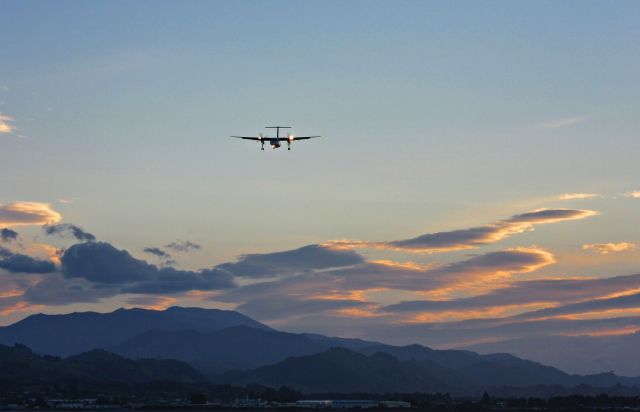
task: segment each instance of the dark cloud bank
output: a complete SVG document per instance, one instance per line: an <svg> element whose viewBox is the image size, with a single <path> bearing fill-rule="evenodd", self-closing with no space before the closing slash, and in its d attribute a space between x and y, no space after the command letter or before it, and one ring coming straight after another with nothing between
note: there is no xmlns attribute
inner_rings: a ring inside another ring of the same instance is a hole
<svg viewBox="0 0 640 412"><path fill-rule="evenodd" d="M16 254L5 248L0 247L0 268L12 273L42 274L54 272L55 270L55 266L52 262L38 259L22 254Z"/></svg>
<svg viewBox="0 0 640 412"><path fill-rule="evenodd" d="M179 270L169 267L159 268L142 260L136 259L124 250L119 250L106 242L92 242L73 245L65 251L61 258L61 270L66 279L80 278L94 283L100 287L117 287L123 293L150 293L165 294L178 293L193 290L202 290L206 291L234 287L233 276L227 272L216 268L193 271Z"/></svg>

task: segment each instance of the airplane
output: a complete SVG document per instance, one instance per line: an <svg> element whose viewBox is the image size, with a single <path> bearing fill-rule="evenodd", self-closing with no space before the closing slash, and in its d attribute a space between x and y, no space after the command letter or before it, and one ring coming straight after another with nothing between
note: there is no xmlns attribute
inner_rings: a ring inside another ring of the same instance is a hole
<svg viewBox="0 0 640 412"><path fill-rule="evenodd" d="M264 150L264 145L267 141L271 146L274 149L280 148L281 146L280 142L286 141L288 146L288 150L291 150L291 143L294 141L315 138L322 136L296 136L289 134L285 137L280 137L279 134L280 129L289 129L292 127L278 126L270 126L264 128L271 129L277 129L276 137L271 137L263 136L261 133L256 136L231 136L231 137L257 141L261 142L261 150Z"/></svg>

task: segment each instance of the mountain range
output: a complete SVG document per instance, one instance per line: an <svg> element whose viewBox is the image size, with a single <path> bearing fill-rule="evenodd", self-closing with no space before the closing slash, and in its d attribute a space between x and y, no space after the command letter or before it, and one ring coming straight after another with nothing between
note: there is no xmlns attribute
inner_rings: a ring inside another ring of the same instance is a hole
<svg viewBox="0 0 640 412"><path fill-rule="evenodd" d="M31 349L22 345L8 346L0 345L0 387L6 384L17 385L59 384L70 383L87 385L96 384L114 383L127 385L166 381L187 384L202 384L207 382L207 378L185 363L173 360L158 360L152 359L132 360L101 350L94 350L63 359L51 356L34 354Z"/></svg>
<svg viewBox="0 0 640 412"><path fill-rule="evenodd" d="M395 346L362 340L331 337L314 334L300 334L278 331L236 312L210 309L172 307L163 311L139 309L121 309L104 314L90 312L61 315L34 315L12 325L0 328L0 345L25 344L39 354L66 357L61 363L85 357L96 361L95 373L110 365L109 360L100 364L99 359L113 359L114 363L129 362L149 368L157 362L172 360L172 367L179 368L185 380L242 385L255 383L271 387L288 386L304 392L433 392L469 393L492 387L530 387L536 385L561 385L569 388L578 385L640 387L640 378L619 377L612 373L573 375L556 368L503 353L482 355L468 350L437 350L419 345Z"/></svg>
<svg viewBox="0 0 640 412"><path fill-rule="evenodd" d="M637 354L640 343L640 333L609 336L548 336L532 337L525 339L516 339L473 345L466 349L483 353L505 352L546 364L552 365L572 373L589 374L605 371L612 371L624 375L636 375L640 369L640 358Z"/></svg>
<svg viewBox="0 0 640 412"><path fill-rule="evenodd" d="M39 353L61 356L67 356L98 348L105 348L119 344L142 333L154 330L173 331L193 330L207 332L220 330L228 327L241 325L264 330L272 330L269 327L237 312L211 309L171 307L163 311L140 309L119 309L110 313L83 312L58 315L35 314L6 327L0 327L0 344L22 343Z"/></svg>

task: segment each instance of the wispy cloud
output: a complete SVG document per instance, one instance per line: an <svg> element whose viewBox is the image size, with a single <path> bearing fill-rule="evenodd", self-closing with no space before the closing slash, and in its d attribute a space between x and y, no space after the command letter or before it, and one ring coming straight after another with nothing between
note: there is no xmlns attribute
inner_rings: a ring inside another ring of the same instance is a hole
<svg viewBox="0 0 640 412"><path fill-rule="evenodd" d="M344 250L336 250L318 245L309 245L293 250L263 254L249 254L240 256L238 262L219 264L216 269L225 270L238 277L255 278L263 278L299 274L315 270L326 269L353 265L365 262L363 258L355 252Z"/></svg>
<svg viewBox="0 0 640 412"><path fill-rule="evenodd" d="M192 251L201 249L201 245L195 243L190 241L176 241L165 245L165 247L172 250L176 252L180 252L184 253Z"/></svg>
<svg viewBox="0 0 640 412"><path fill-rule="evenodd" d="M431 268L403 264L395 265L387 261L379 262L363 262L347 267L308 272L272 281L256 283L229 290L213 298L217 301L239 303L238 309L258 319L285 322L303 315L361 318L386 317L388 313L376 310L381 304L370 296L370 292L401 291L416 293L431 293L444 296L451 291L459 292L463 290L486 290L511 281L514 276L531 272L556 262L549 252L532 248L516 248L475 256L462 261Z"/></svg>
<svg viewBox="0 0 640 412"><path fill-rule="evenodd" d="M0 113L0 133L6 133L6 134L14 132L15 128L16 127L12 125L14 119L6 114Z"/></svg>
<svg viewBox="0 0 640 412"><path fill-rule="evenodd" d="M402 240L378 242L350 240L336 240L328 242L326 246L338 249L369 248L394 250L419 253L438 253L462 250L473 249L500 241L516 234L534 230L535 225L582 219L597 215L597 211L587 210L559 209L539 209L531 212L515 215L510 218L482 226L472 228L426 234L413 238Z"/></svg>
<svg viewBox="0 0 640 412"><path fill-rule="evenodd" d="M551 129L566 127L574 125L583 122L587 118L583 116L575 116L573 117L569 117L552 120L544 122L540 125L544 128Z"/></svg>
<svg viewBox="0 0 640 412"><path fill-rule="evenodd" d="M155 247L147 247L142 250L146 253L154 255L160 258L171 258L171 255L168 253L159 248Z"/></svg>
<svg viewBox="0 0 640 412"><path fill-rule="evenodd" d="M625 252L636 251L637 247L634 243L624 242L614 243L611 242L607 243L594 243L581 245L583 250L591 250L597 253L605 255L610 253Z"/></svg>
<svg viewBox="0 0 640 412"><path fill-rule="evenodd" d="M48 235L54 235L63 237L67 236L71 236L79 241L93 241L96 239L94 235L86 231L80 227L69 223L61 224L47 225L43 226L43 231Z"/></svg>
<svg viewBox="0 0 640 412"><path fill-rule="evenodd" d="M609 278L582 278L548 279L518 281L507 286L493 290L487 293L473 296L446 300L424 300L404 301L383 307L382 310L387 312L402 313L425 312L436 313L446 311L485 311L495 308L507 307L520 305L525 308L535 304L554 307L597 299L609 299L639 293L640 275L629 275Z"/></svg>
<svg viewBox="0 0 640 412"><path fill-rule="evenodd" d="M10 242L19 238L17 237L19 236L17 232L7 228L3 228L1 229L0 230L0 241L5 242Z"/></svg>
<svg viewBox="0 0 640 412"><path fill-rule="evenodd" d="M624 195L628 197L635 198L640 198L640 190L633 190L635 191L630 191L625 193Z"/></svg>
<svg viewBox="0 0 640 412"><path fill-rule="evenodd" d="M9 227L13 226L36 225L45 225L58 223L63 217L51 207L48 203L32 202L19 201L6 204L0 204L0 225Z"/></svg>
<svg viewBox="0 0 640 412"><path fill-rule="evenodd" d="M175 298L164 296L155 296L144 295L140 296L135 296L127 299L127 303L136 307L141 307L146 309L157 310L163 310L167 308L176 302Z"/></svg>
<svg viewBox="0 0 640 412"><path fill-rule="evenodd" d="M558 196L559 201L560 200L573 200L590 199L599 197L599 195L598 194L588 193L566 193Z"/></svg>

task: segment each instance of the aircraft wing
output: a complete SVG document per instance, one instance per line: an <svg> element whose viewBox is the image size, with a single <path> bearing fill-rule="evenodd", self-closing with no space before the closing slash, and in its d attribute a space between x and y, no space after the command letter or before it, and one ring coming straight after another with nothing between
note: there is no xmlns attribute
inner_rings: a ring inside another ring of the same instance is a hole
<svg viewBox="0 0 640 412"><path fill-rule="evenodd" d="M293 141L302 140L308 139L322 137L320 136L294 136L292 139ZM285 138L281 138L278 140L283 141L287 141L290 139L286 137Z"/></svg>
<svg viewBox="0 0 640 412"><path fill-rule="evenodd" d="M259 141L263 140L267 141L270 139L265 138L261 138L254 136L231 136L231 137L244 139L249 140Z"/></svg>

